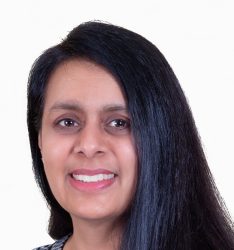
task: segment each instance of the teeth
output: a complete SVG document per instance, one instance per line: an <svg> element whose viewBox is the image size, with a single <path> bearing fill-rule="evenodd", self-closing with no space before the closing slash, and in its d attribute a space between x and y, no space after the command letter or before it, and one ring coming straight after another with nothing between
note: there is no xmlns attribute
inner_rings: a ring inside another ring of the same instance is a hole
<svg viewBox="0 0 234 250"><path fill-rule="evenodd" d="M78 180L84 182L95 182L111 179L114 177L114 174L99 174L91 176L85 175L80 175L72 174L72 177L76 180Z"/></svg>

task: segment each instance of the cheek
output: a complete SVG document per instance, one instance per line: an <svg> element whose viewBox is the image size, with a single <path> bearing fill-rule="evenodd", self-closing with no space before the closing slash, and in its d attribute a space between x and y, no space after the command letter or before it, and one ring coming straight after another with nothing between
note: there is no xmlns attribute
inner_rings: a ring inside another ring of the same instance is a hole
<svg viewBox="0 0 234 250"><path fill-rule="evenodd" d="M135 166L137 165L138 160L135 144L131 141L133 140L130 140L122 144L122 146L120 148L122 152L120 153L122 154L124 159L126 159L126 162L128 162L130 168L131 165L135 170Z"/></svg>
<svg viewBox="0 0 234 250"><path fill-rule="evenodd" d="M41 145L41 150L42 156L44 160L55 161L55 162L58 161L66 156L71 149L72 143L70 139L71 138L65 138L61 136L52 135L48 134L49 135L45 134L43 137L43 139Z"/></svg>
<svg viewBox="0 0 234 250"><path fill-rule="evenodd" d="M52 192L60 204L61 199L64 195L64 193L63 189L66 173L66 162L69 151L69 150L71 143L69 140L65 140L59 137L52 136L48 136L44 135L42 142L42 151L43 163L46 176L47 179Z"/></svg>
<svg viewBox="0 0 234 250"><path fill-rule="evenodd" d="M41 147L42 158L45 170L48 180L52 178L51 176L56 176L54 175L55 171L58 178L59 174L59 173L63 173L65 169L65 163L68 156L69 152L71 149L71 140L60 138L62 137L48 136L44 135L42 142Z"/></svg>
<svg viewBox="0 0 234 250"><path fill-rule="evenodd" d="M121 164L120 172L122 176L125 176L124 180L125 179L127 183L127 185L131 185L135 187L137 181L138 167L138 160L136 150L134 144L130 141L123 143L122 144L119 148L118 155L119 160L120 158Z"/></svg>
<svg viewBox="0 0 234 250"><path fill-rule="evenodd" d="M129 144L125 143L121 148L120 146L119 157L120 161L121 159L120 166L120 185L122 189L121 192L121 198L124 199L124 210L125 210L130 206L133 199L135 195L137 185L138 175L138 160L135 148L130 142Z"/></svg>

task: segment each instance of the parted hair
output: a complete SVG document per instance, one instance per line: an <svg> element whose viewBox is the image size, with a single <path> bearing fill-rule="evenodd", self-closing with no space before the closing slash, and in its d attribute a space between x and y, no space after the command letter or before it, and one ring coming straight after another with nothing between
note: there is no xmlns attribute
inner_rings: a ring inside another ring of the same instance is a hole
<svg viewBox="0 0 234 250"><path fill-rule="evenodd" d="M229 250L234 249L234 241L233 224L216 187L208 166L188 103L177 79L167 61L157 47L140 35L126 29L110 24L97 21L84 23L73 29L61 43L48 49L35 61L30 72L28 86L28 104L27 119L34 173L37 182L46 200L51 213L48 230L51 237L57 239L73 232L72 222L69 213L61 207L52 193L45 174L38 142L38 134L40 130L46 90L49 78L55 69L63 62L74 59L85 59L100 65L109 71L115 78L125 95L131 120L131 127L136 143L138 158L138 177L136 193L124 218L124 231L121 240L121 250Z"/></svg>

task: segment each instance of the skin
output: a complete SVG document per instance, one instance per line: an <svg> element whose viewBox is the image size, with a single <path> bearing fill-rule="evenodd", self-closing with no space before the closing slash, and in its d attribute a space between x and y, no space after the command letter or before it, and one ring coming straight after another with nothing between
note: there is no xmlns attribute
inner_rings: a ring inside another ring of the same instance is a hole
<svg viewBox="0 0 234 250"><path fill-rule="evenodd" d="M46 175L53 194L62 207L70 213L75 231L66 244L65 249L112 249L117 248L123 225L119 223L121 216L127 209L135 192L137 175L137 158L134 140L131 131L130 120L124 96L118 84L111 74L101 67L90 62L82 60L73 60L60 65L50 77L46 93L44 110L42 120L42 125L39 135L39 142ZM114 181L108 187L88 190L80 190L71 185L71 172L78 169L92 170L97 169L105 169L115 174Z"/></svg>

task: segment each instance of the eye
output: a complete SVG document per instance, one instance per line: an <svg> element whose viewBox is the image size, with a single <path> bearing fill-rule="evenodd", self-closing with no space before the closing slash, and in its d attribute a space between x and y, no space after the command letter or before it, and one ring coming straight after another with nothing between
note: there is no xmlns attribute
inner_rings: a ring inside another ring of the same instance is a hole
<svg viewBox="0 0 234 250"><path fill-rule="evenodd" d="M56 127L60 130L69 132L79 129L80 125L76 120L69 118L63 118L65 119L61 119L56 123Z"/></svg>
<svg viewBox="0 0 234 250"><path fill-rule="evenodd" d="M114 119L116 120L112 120L109 124L109 126L110 126L114 128L120 129L120 130L124 129L128 129L130 126L130 122L128 120L122 119Z"/></svg>
<svg viewBox="0 0 234 250"><path fill-rule="evenodd" d="M81 126L80 122L76 119L66 118L62 118L64 119L60 119L56 122L55 123L55 128L59 133L66 134L72 134L78 132L80 130Z"/></svg>
<svg viewBox="0 0 234 250"><path fill-rule="evenodd" d="M58 123L60 126L65 127L74 127L78 126L78 123L75 121L71 119L62 119L64 120L60 120Z"/></svg>

